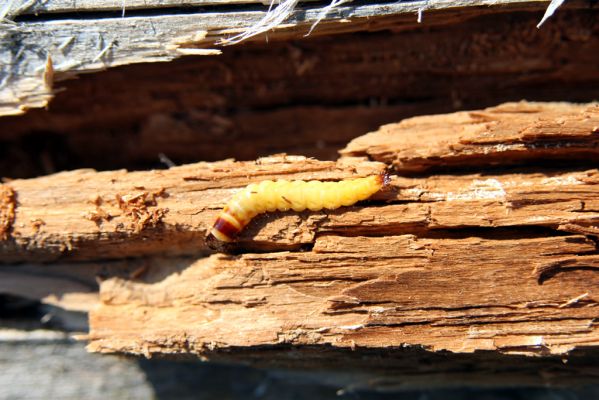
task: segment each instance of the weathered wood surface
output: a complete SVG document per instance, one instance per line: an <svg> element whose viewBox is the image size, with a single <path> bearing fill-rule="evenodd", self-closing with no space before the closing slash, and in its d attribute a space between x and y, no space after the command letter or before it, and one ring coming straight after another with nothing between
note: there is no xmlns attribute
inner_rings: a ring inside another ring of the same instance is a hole
<svg viewBox="0 0 599 400"><path fill-rule="evenodd" d="M424 116L407 119L397 123L384 126L376 131L353 140L340 154L351 156L363 156L392 165L397 170L405 173L420 172L433 168L473 167L480 168L532 162L553 162L561 160L570 165L579 161L597 160L599 156L599 104L573 106L567 103L529 103L521 102L505 104L480 111L464 112L447 115Z"/></svg>
<svg viewBox="0 0 599 400"><path fill-rule="evenodd" d="M119 171L98 173L90 170L73 171L30 180L16 180L5 184L15 192L16 205L14 221L10 230L10 239L0 242L0 259L4 262L35 261L49 261L65 256L75 259L111 258L157 254L202 254L208 250L203 239L217 214L234 191L256 180L283 178L290 179L329 179L336 180L358 175L363 176L379 173L384 169L384 164L359 161L342 163L324 162L298 157L283 156L263 159L254 162L238 162L200 163L163 170L144 172ZM347 225L342 215L327 217L326 213L287 214L282 218L265 218L262 223L272 219L273 225L255 224L248 230L242 243L264 250L295 248L313 241L317 226L323 223L333 229L337 226L350 227L360 223L359 214ZM12 204L8 204L0 210L0 216L10 212Z"/></svg>
<svg viewBox="0 0 599 400"><path fill-rule="evenodd" d="M220 209L235 190L252 181L272 178L303 179L341 179L352 175L353 166L343 167L331 162L320 162L300 159L289 163L282 158L262 159L262 164L228 162L192 165L161 171L128 173L124 171L99 173L91 171L78 171L29 180L14 181L7 184L16 194L17 204L9 238L0 242L0 261L5 262L32 261L48 261L64 258L79 260L162 254L187 255L207 253L204 236ZM243 233L237 245L238 249L271 250L296 249L313 243L317 233L349 233L353 235L418 233L444 229L492 227L543 227L587 234L597 234L596 222L599 217L599 170L588 170L579 172L493 175L437 176L426 178L394 178L390 188L373 199L382 202L373 207L356 206L330 212L276 213L256 218ZM360 176L381 170L381 163L362 163Z"/></svg>
<svg viewBox="0 0 599 400"><path fill-rule="evenodd" d="M426 239L408 235L379 237L343 237L328 235L319 238L310 252L284 252L235 256L216 255L196 261L158 261L136 279L111 278L101 283L101 306L91 312L90 350L142 354L180 353L209 354L217 350L286 344L332 346L339 348L399 348L407 346L421 346L430 351L470 352L484 350L521 353L562 354L575 348L599 345L599 331L593 322L598 316L599 259L594 242L580 235L562 237L489 239L474 237L459 239Z"/></svg>
<svg viewBox="0 0 599 400"><path fill-rule="evenodd" d="M220 53L215 48L215 42L241 32L260 21L266 15L266 8L262 11L205 11L124 17L52 19L51 14L40 20L23 18L15 23L1 25L0 36L0 115L20 114L30 108L45 106L52 97L55 82L86 72L93 72L115 66L144 62L170 61L183 55L211 55ZM394 30L417 26L416 13L425 5L421 2L397 2L383 5L377 4L340 5L331 12L316 31L318 35L363 30L381 30L391 26ZM470 15L521 10L537 11L540 17L547 1L502 1L499 9L479 7L498 3L494 1L471 0L458 2L440 1L429 1L427 7L433 10L427 20L435 24L445 24L452 20L462 20ZM304 35L312 24L319 19L324 6L301 7L292 12L281 28L267 36L271 39L297 37ZM580 8L583 3L576 3L573 7ZM123 8L119 3L114 9ZM22 12L15 9L13 15ZM54 3L44 2L48 6Z"/></svg>
<svg viewBox="0 0 599 400"><path fill-rule="evenodd" d="M142 354L192 354L215 359L240 359L270 347L282 363L288 345L302 352L304 361L329 352L362 349L392 351L392 360L411 346L431 351L510 353L564 355L575 349L594 349L599 343L597 296L599 259L596 243L599 215L599 173L592 158L575 169L554 169L529 163L526 169L405 177L396 174L414 171L408 164L395 163L390 186L366 202L330 212L274 213L255 218L233 248L237 255L211 254L204 243L204 235L222 206L235 190L257 180L278 178L332 180L379 173L387 164L347 156L335 163L290 156L275 156L251 162L200 163L162 170L143 172L81 170L32 179L5 182L0 221L9 221L0 249L1 262L66 261L92 261L150 255L154 257L100 262L100 305L91 310L90 350ZM557 149L575 140L591 140L596 134L596 105L579 105L512 103L490 110L433 117L434 125L447 126L459 121L460 129L447 129L453 137L442 136L447 143L494 142L481 157L480 165L512 165L514 152L498 156L517 138L549 138ZM31 297L66 307L80 294L89 300L90 276L85 273L54 299L45 292L31 293ZM449 164L453 168L472 167L472 160L466 157ZM60 269L45 277L50 288L60 277ZM85 270L91 266L85 263L60 267ZM14 296L27 288L10 283ZM12 280L18 267L1 271ZM29 264L29 275L36 275L41 267ZM443 148L431 133L430 146ZM431 161L443 166L447 161L439 156ZM391 140L386 155L398 147ZM575 150L570 161L581 161Z"/></svg>
<svg viewBox="0 0 599 400"><path fill-rule="evenodd" d="M8 18L14 18L20 16L37 15L48 13L74 13L106 11L116 11L120 12L124 15L131 11L168 8L175 8L182 12L187 9L191 9L203 6L222 5L249 4L265 4L265 1L255 0L154 0L150 1L146 0L82 0L75 2L68 0L47 0L43 1L31 0L7 0L9 5L6 12Z"/></svg>
<svg viewBox="0 0 599 400"><path fill-rule="evenodd" d="M448 112L461 109L478 109L522 98L524 92L528 100L592 101L599 92L599 71L594 58L599 52L599 14L596 10L560 10L541 30L534 27L539 18L536 12L517 12L469 17L467 21L425 15L422 29L393 30L393 20L386 21L387 31L349 33L289 41L273 41L224 47L219 57L187 57L167 63L134 65L81 76L55 85L57 92L48 110L30 110L25 115L0 118L0 175L15 178L31 177L84 167L106 170L156 168L159 153L163 153L177 164L226 159L250 160L280 152L290 152L329 161L337 159L337 151L358 136L407 117Z"/></svg>
<svg viewBox="0 0 599 400"><path fill-rule="evenodd" d="M203 238L219 210L235 190L255 180L283 178L290 179L340 179L379 173L385 164L348 157L336 163L318 161L301 157L280 156L261 159L256 162L237 162L201 163L147 172L99 172L84 170L62 173L35 179L10 181L3 185L0 218L5 239L0 242L0 261L5 262L54 260L60 258L87 260L158 254L183 255L199 255L208 252ZM395 176L386 190L371 199L371 207L358 206L334 211L272 214L256 218L240 238L237 249L270 250L298 249L313 244L316 236L323 233L380 234L417 234L457 228L536 227L585 234L598 234L596 223L599 213L599 173L595 168L570 172L552 171L494 174L444 175L411 178ZM570 106L571 113L580 119L579 130L573 129L554 135L554 125L541 123L529 113L521 113L525 118L514 118L518 113L496 113L488 131L473 118L473 132L486 139L496 126L508 125L520 132L535 132L534 137L551 136L554 148L567 148L574 138L585 137L592 141L597 124L596 106ZM512 135L505 135L504 142L488 147L484 156L496 165L510 165L515 161L503 152L512 142ZM567 114L564 105L533 105L519 103L503 106L504 109L540 107L561 116ZM464 114L450 114L435 122L445 126ZM579 152L573 151L571 161L579 163ZM465 166L471 165L470 158L462 158ZM446 162L443 158L437 158L438 166ZM537 155L531 151L526 153L534 159ZM452 166L461 166L457 160Z"/></svg>

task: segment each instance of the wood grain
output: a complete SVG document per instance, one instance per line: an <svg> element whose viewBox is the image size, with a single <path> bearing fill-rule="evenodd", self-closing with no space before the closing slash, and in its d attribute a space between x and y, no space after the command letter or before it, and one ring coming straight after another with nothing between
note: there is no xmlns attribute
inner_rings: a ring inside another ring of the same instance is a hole
<svg viewBox="0 0 599 400"><path fill-rule="evenodd" d="M311 252L284 252L233 256L215 255L200 260L156 261L149 265L146 273L136 279L109 278L100 284L102 305L91 313L90 350L106 352L128 352L136 354L189 353L206 355L229 348L241 348L290 344L328 346L339 348L400 348L404 346L422 346L430 351L470 352L483 350L519 353L563 354L577 346L599 346L599 331L593 322L597 315L597 289L599 282L599 260L594 242L581 235L524 239L483 239L477 236L458 239L426 239L408 235L377 237L344 237L326 235L318 238ZM562 265L543 278L538 272L556 264ZM574 257L580 263L569 268L559 263Z"/></svg>
<svg viewBox="0 0 599 400"><path fill-rule="evenodd" d="M410 118L394 124L385 125L378 130L351 141L340 154L351 156L367 156L374 160L392 164L397 171L404 173L418 173L437 168L474 167L478 168L510 165L534 162L551 162L560 161L570 165L582 162L593 162L599 154L599 104L575 105L564 103L509 103L479 111Z"/></svg>
<svg viewBox="0 0 599 400"><path fill-rule="evenodd" d="M9 240L0 241L0 258L2 262L35 261L48 261L63 257L82 260L138 256L154 254L201 254L207 251L204 239L217 214L235 190L255 181L280 178L293 179L321 179L337 180L355 176L365 176L379 173L385 165L360 160L349 162L322 162L302 157L280 156L249 162L234 162L200 163L163 170L144 172L115 171L99 173L91 170L72 171L30 180L15 180L6 184L9 190L14 190L16 200L5 205L3 209L16 206ZM325 213L288 213L274 224L261 227L259 222L247 231L244 242L263 250L294 248L312 242L319 222L327 218ZM262 225L273 216L261 220Z"/></svg>
<svg viewBox="0 0 599 400"><path fill-rule="evenodd" d="M202 163L148 172L98 172L81 170L28 180L17 180L4 184L15 193L16 201L4 204L3 211L14 207L15 216L9 238L0 242L0 261L5 262L28 261L47 261L63 258L86 260L160 254L182 255L204 254L207 250L204 238L220 209L235 191L251 182L267 179L340 179L373 174L382 170L383 164L352 159L337 163L282 156L261 159L256 162L238 162ZM353 235L419 233L450 229L510 227L539 227L596 235L599 215L599 170L564 173L547 171L540 173L493 175L442 175L425 178L393 178L388 189L373 197L369 206L361 205L328 212L272 213L254 219L235 244L237 249L271 250L296 249L314 242L316 236L323 233L341 233Z"/></svg>
<svg viewBox="0 0 599 400"><path fill-rule="evenodd" d="M176 8L184 9L196 6L237 4L259 4L268 5L270 2L259 0L154 0L150 2L142 0L125 0L121 1L107 0L86 0L78 1L75 7L73 2L68 0L49 0L42 2L23 0L11 2L8 14L12 16L47 13L60 13L91 11L121 11L145 9ZM436 0L432 0L425 4L415 4L428 10L432 10L453 7L470 7L494 5L498 2L479 0L462 0L450 2ZM502 4L506 5L523 3L523 0L502 0ZM402 4L406 10L413 9L414 4ZM547 3L547 1L532 0L541 3ZM309 1L303 1L300 3L309 3Z"/></svg>
<svg viewBox="0 0 599 400"><path fill-rule="evenodd" d="M55 96L48 109L29 110L25 115L0 118L0 170L4 177L25 178L85 167L102 170L127 169L149 169L159 167L158 154L163 153L177 164L220 160L231 157L246 161L281 152L290 152L325 160L337 160L339 150L355 137L408 117L482 108L521 99L525 92L527 100L584 102L593 101L599 91L599 76L594 57L599 51L599 15L596 10L561 9L541 30L535 27L539 17L536 12L516 11L473 16L425 14L424 24L398 29L398 16L385 21L377 20L377 31L318 36L314 36L286 41L271 40L224 47L219 57L187 57L166 63L150 63L125 66L54 83ZM413 22L414 15L404 15L401 23Z"/></svg>
<svg viewBox="0 0 599 400"><path fill-rule="evenodd" d="M0 115L18 115L31 108L44 107L53 96L53 82L47 82L47 66L52 64L54 80L59 81L81 74L128 64L169 61L185 55L213 55L221 53L215 46L215 42L244 31L261 20L267 14L266 7L258 11L203 11L166 13L153 15L135 14L125 18L113 15L96 17L91 12L86 19L71 11L73 18L52 18L51 13L40 19L25 18L13 24L3 24L0 33L0 66ZM390 22L393 29L417 27L416 13L423 5L416 2L396 2L383 5L377 4L341 5L324 21L314 35L371 30L387 29ZM458 2L429 1L430 20L445 24L454 19L464 19L469 10L475 15L512 10L537 10L540 18L546 2L505 0L502 7L495 9L480 6L497 3L490 1L471 0ZM295 38L304 36L323 10L323 6L299 8L292 13L283 26L268 34L269 40ZM89 2L83 2L82 7L91 11ZM116 10L122 9L122 4L117 3ZM46 6L59 3L45 2ZM387 21L398 16L399 20ZM257 40L265 39L263 34ZM578 3L573 7L580 8Z"/></svg>
<svg viewBox="0 0 599 400"><path fill-rule="evenodd" d="M416 387L437 374L444 374L448 382L492 383L500 379L532 384L545 380L543 370L550 369L556 382L589 382L599 373L593 363L599 344L597 287L599 283L599 171L590 164L555 167L508 152L502 160L492 151L475 156L482 167L477 171L461 172L459 163L451 164L446 173L403 176L401 164L392 163L390 186L363 203L333 211L270 213L254 219L227 254L208 251L204 238L218 212L236 190L258 180L279 178L333 180L379 173L389 165L346 154L336 162L281 155L245 162L230 160L192 164L161 170L135 172L79 170L30 179L5 181L0 212L6 238L0 242L0 261L5 264L0 270L0 293L32 299L67 310L90 312L89 351L180 358L190 357L274 367L326 368L359 373L365 383L375 377ZM510 143L525 140L588 141L595 137L593 105L512 103L488 110L431 117L435 125L450 126L458 120L460 128L440 130L440 138L430 134L430 143ZM582 147L561 145L573 153L573 161ZM527 163L513 170L511 156ZM563 366L562 359L572 360L576 367ZM538 363L522 356L540 356ZM492 170L498 159L504 168ZM476 375L466 373L476 364Z"/></svg>

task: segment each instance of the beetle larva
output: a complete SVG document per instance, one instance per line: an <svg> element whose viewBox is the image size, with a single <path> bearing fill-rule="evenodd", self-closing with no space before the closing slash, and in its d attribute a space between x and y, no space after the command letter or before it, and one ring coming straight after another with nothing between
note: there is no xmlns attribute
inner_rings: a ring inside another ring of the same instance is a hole
<svg viewBox="0 0 599 400"><path fill-rule="evenodd" d="M298 212L307 209L314 211L325 209L333 210L342 206L350 206L359 201L367 199L388 183L388 175L381 174L362 178L350 179L334 182L312 181L265 180L259 183L253 183L235 194L219 215L214 224L206 240L211 247L218 247L214 240L222 242L232 242L236 236L256 215L267 212L293 210Z"/></svg>

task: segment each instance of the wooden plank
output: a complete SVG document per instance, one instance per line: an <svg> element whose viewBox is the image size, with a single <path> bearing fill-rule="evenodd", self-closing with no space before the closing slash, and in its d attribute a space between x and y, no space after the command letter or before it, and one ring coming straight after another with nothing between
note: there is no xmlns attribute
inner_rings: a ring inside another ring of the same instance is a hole
<svg viewBox="0 0 599 400"><path fill-rule="evenodd" d="M7 269L17 271L23 267L22 283L41 283L36 277L54 277L68 283L61 289L82 289L75 282L85 282L95 275L99 275L103 288L101 314L121 309L124 303L143 309L152 330L156 316L154 307L175 312L176 318L186 320L195 307L205 319L206 309L223 310L221 317L235 316L235 305L225 300L243 298L238 310L258 308L264 312L258 320L274 321L273 316L286 306L277 303L272 286L306 295L301 302L305 307L306 300L314 302L319 290L326 295L341 288L343 283L369 287L369 290L355 289L360 296L330 296L326 299L331 321L351 312L366 318L363 310L369 310L371 328L386 328L405 333L419 324L428 331L443 332L442 320L447 319L450 325L470 324L469 340L496 335L498 345L506 345L504 334L517 330L516 337L539 333L521 329L527 318L541 318L556 311L557 322L551 324L551 336L561 329L572 329L574 325L558 316L566 315L576 321L582 314L574 309L582 307L592 312L592 296L578 296L560 303L572 288L573 276L581 271L567 270L544 281L542 285L522 285L514 301L541 293L544 299L555 295L556 303L532 303L527 306L504 310L488 307L445 310L441 307L418 311L413 307L426 299L425 291L432 296L445 296L434 283L457 272L445 264L440 272L433 261L452 255L456 242L475 247L479 253L465 252L454 260L456 264L467 264L491 249L507 251L524 250L509 240L497 248L492 240L462 239L450 244L447 240L418 239L408 236L394 238L393 244L402 250L383 270L394 275L397 286L410 279L417 279L413 288L395 291L407 299L397 310L382 304L369 304L363 296L371 295L392 282L372 281L369 285L359 280L373 279L381 268L374 264L376 257L370 256L356 268L351 256L378 250L358 239L326 236L314 249L314 253L247 254L238 260L204 259L143 259L87 264L26 265ZM293 342L268 347L252 346L226 348L226 343L210 342L201 352L202 357L218 361L250 363L260 367L312 368L311 372L286 371L282 375L295 382L305 379L316 385L332 385L350 392L381 389L403 391L424 388L440 390L459 385L468 385L472 388L497 387L527 387L550 384L557 387L594 383L598 374L592 348L549 357L548 350L532 346L474 353L439 353L404 344L400 347L360 346L354 341L350 347L314 345L291 348L309 337L288 325L281 337ZM115 358L72 353L81 346L71 341L66 333L34 329L36 321L23 332L24 320L20 325L4 319L0 332L0 345L4 358L3 377L15 380L16 384L0 391L3 395L25 391L27 378L16 373L23 365L43 353L45 367L36 374L38 381L56 368L61 368L63 374L77 376L80 366L113 365ZM197 374L224 367L157 360L139 360L139 364L154 390L166 391L158 377L174 369L180 374ZM546 261L559 255L553 254L557 248L567 251L586 251L594 246L580 237L529 240L527 247L535 252L547 252L542 257ZM496 281L496 296L504 302L505 279L516 275L522 259L508 268L496 268L500 259L493 257L494 273L485 277ZM175 320L170 324L162 321L169 331L157 332L176 346L180 344L178 335L171 335L171 331L188 328L189 323L182 326ZM495 301L494 297L478 297L482 281L474 289L454 298L467 304L469 299ZM315 269L306 270L304 261L322 259L323 280L313 280ZM256 285L258 275L247 270L260 267L265 272L270 272L268 286ZM95 396L95 390L87 396L86 385L62 385L65 394L76 390L83 397ZM361 338L367 336L366 328L342 326L337 330L356 333L362 329ZM145 355L166 355L152 341ZM110 375L110 390L121 388L120 378ZM461 266L468 277L460 285L470 285L475 274ZM433 268L422 270L411 266L429 260ZM234 368L238 380L254 370ZM321 320L313 315L300 323L320 324ZM113 333L109 325L102 333L105 342ZM155 339L144 332L137 336L140 341ZM210 322L212 327L227 322L226 317ZM264 296L257 299L242 297L249 292ZM211 276L217 263L226 269ZM56 390L41 383L38 391ZM0 293L10 286L0 279ZM189 340L195 346L202 337L192 336ZM338 268L331 268L335 259L344 261ZM517 354L530 352L544 357L529 357ZM534 277L523 275L520 279L534 283ZM323 281L334 277L336 281L327 287ZM320 330L319 335L328 336L335 332ZM106 373L94 376L95 381L106 378ZM278 260L286 260L287 268L277 265ZM88 383L88 374L75 379ZM352 250L338 253L339 249L347 246ZM297 277L308 271L304 282ZM452 279L444 279L444 290ZM253 277L248 280L243 278L248 272ZM295 296L286 296L285 301L292 301ZM507 326L507 330L497 330L502 324ZM430 275L443 275L430 281ZM323 374L323 368L336 374ZM425 328L428 322L436 327ZM120 331L116 337L124 338ZM370 238L378 242L384 239Z"/></svg>
<svg viewBox="0 0 599 400"><path fill-rule="evenodd" d="M557 260L596 250L593 242L581 236L499 240L477 238L453 239L421 239L410 235L380 238L337 237L328 235L319 239L312 252L295 253L245 254L238 257L214 256L197 260L186 258L127 260L94 264L25 265L29 274L38 273L84 280L89 270L101 277L101 306L93 312L92 349L107 352L142 352L147 356L200 355L205 359L275 367L318 368L319 373L310 379L322 383L322 368L335 372L334 379L327 375L326 381L340 387L348 385L355 390L382 389L405 391L424 387L445 388L458 384L482 387L589 384L595 381L598 372L592 338L596 329L589 319L596 317L596 273L588 267L598 262L596 254L579 257L586 267L567 268L539 282L539 272ZM12 360L4 371L13 371L15 353L29 360L20 350L67 344L68 336L58 332L18 331L4 327L0 332L0 341L5 359ZM465 346L455 353L434 352L431 346ZM388 258L379 257L390 248L396 249ZM580 346L579 350L565 354L567 347ZM482 345L487 351L469 352ZM423 350L420 340L429 341ZM385 302L372 302L372 296ZM276 337L276 343L264 346ZM401 340L401 346L389 346ZM513 253L524 255L514 259ZM410 347L410 339L418 342Z"/></svg>
<svg viewBox="0 0 599 400"><path fill-rule="evenodd" d="M149 1L145 0L86 0L74 2L69 0L52 0L44 1L18 0L9 0L9 6L6 12L11 19L23 15L38 15L48 13L72 13L108 11L116 11L127 15L128 11L147 10L155 10L163 8L176 8L182 11L189 8L219 5L252 4L265 4L265 1L253 0L153 0Z"/></svg>
<svg viewBox="0 0 599 400"><path fill-rule="evenodd" d="M207 12L114 18L65 19L19 22L15 24L3 24L0 34L0 115L20 114L30 108L45 106L53 94L53 82L86 72L93 72L115 66L144 62L168 61L184 55L212 55L220 53L215 48L215 42L246 30L260 22L265 16L265 11ZM384 29L380 23L389 17L401 18L393 23L395 29L402 25L406 28L416 26L415 14L423 4L413 2L382 4L341 5L333 11L314 34L326 34L371 29ZM477 15L494 12L506 12L506 5L513 9L530 10L540 10L544 2L534 2L506 1L503 8L495 9L478 7L497 3L493 1L469 1L459 2L440 1L431 3L429 8L437 10L426 19L432 23L446 23L455 18L464 19L468 10ZM267 36L272 40L303 36L311 25L318 20L324 7L295 10L280 28Z"/></svg>
<svg viewBox="0 0 599 400"><path fill-rule="evenodd" d="M0 242L1 261L38 260L51 260L71 252L77 259L95 259L152 254L200 254L206 252L205 235L220 209L234 191L254 180L281 178L294 179L326 179L333 180L379 173L384 168L383 164L358 161L339 163L318 161L301 157L281 156L261 159L255 162L236 162L200 163L163 170L144 172L119 171L99 173L88 170L72 171L31 180L16 180L6 184L16 191L17 205L9 239ZM312 241L318 221L325 219L325 213L294 215L290 213L284 219L250 241L265 249L297 247ZM271 235L278 236L277 240L268 239Z"/></svg>
<svg viewBox="0 0 599 400"><path fill-rule="evenodd" d="M521 12L477 16L464 21L455 18L445 24L431 26L430 17L425 19L427 28L396 32L390 31L363 32L324 36L292 41L273 41L225 47L219 57L188 57L167 63L141 64L118 68L55 84L57 93L49 109L30 110L26 115L0 118L0 169L4 176L15 178L30 177L84 167L108 170L117 168L146 169L159 166L158 155L162 152L177 164L220 160L231 157L242 160L252 160L260 156L289 151L323 160L337 160L337 151L356 137L407 117L487 107L522 98L524 92L528 100L592 101L599 90L599 70L595 69L594 55L599 52L599 26L593 23L599 16L596 10L561 10L543 29L536 29L537 12Z"/></svg>

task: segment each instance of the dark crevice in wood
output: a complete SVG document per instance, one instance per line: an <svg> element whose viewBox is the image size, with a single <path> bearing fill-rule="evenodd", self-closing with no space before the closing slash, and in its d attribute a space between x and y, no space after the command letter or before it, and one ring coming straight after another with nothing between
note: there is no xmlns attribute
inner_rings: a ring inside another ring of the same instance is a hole
<svg viewBox="0 0 599 400"><path fill-rule="evenodd" d="M75 18L78 20L97 20L113 18L130 18L147 17L145 18L179 15L190 15L210 13L232 13L255 12L259 11L265 12L272 8L268 3L249 3L217 4L213 4L201 6L195 5L168 6L160 7L159 5L151 8L133 8L125 7L125 12L116 5L114 10L75 10L71 12L27 13L20 14L12 19L16 23L31 23L66 20ZM294 9L296 14L300 15L309 10L320 9L329 5L331 2L324 0L304 2L298 4ZM351 0L351 7L357 7L372 4L372 0ZM377 0L377 4L392 4L397 2L397 0ZM302 19L298 15L297 19Z"/></svg>
<svg viewBox="0 0 599 400"><path fill-rule="evenodd" d="M559 274L575 271L591 271L599 273L599 266L588 266L580 265L572 267L556 265L554 267L548 268L541 273L538 277L538 281L540 285L544 284L546 282Z"/></svg>

